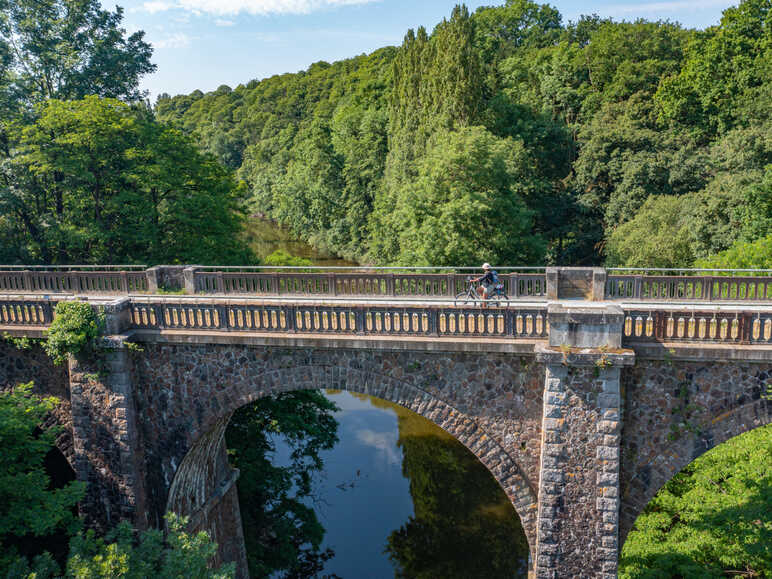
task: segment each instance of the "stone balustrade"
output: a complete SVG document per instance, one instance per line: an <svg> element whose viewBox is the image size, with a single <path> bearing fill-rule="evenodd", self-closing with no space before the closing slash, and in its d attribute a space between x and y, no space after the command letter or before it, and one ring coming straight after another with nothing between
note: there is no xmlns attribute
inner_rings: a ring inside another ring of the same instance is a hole
<svg viewBox="0 0 772 579"><path fill-rule="evenodd" d="M427 336L546 339L549 330L546 307L511 308L507 307L486 308L442 305L427 303L377 303L366 305L357 302L288 304L276 302L226 300L223 304L218 300L202 303L202 299L186 300L136 298L131 305L131 329L198 330L225 332L253 332L398 336Z"/></svg>
<svg viewBox="0 0 772 579"><path fill-rule="evenodd" d="M724 276L620 275L608 275L606 283L605 296L607 300L674 301L772 301L772 277Z"/></svg>
<svg viewBox="0 0 772 579"><path fill-rule="evenodd" d="M632 309L626 310L623 328L623 338L626 343L637 342L704 342L730 344L772 344L772 311L768 308L724 308L719 307L711 309L693 309L665 308L641 310Z"/></svg>

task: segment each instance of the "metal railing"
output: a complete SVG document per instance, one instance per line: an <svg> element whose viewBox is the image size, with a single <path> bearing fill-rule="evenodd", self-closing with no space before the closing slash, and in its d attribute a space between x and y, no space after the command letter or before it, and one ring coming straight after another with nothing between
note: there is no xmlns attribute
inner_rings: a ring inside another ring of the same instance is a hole
<svg viewBox="0 0 772 579"><path fill-rule="evenodd" d="M280 297L335 297L357 299L406 298L449 300L465 290L467 277L473 272L478 275L481 270L475 268L365 267L232 267L158 266L147 269L136 269L144 266L0 266L0 293L15 294L131 295L173 292L202 295L222 295ZM678 270L648 269L642 270L611 268L593 278L596 298L612 301L697 302L772 302L772 270ZM515 268L501 267L497 269L505 292L511 300L541 301L559 298L560 283L550 286L546 268Z"/></svg>
<svg viewBox="0 0 772 579"><path fill-rule="evenodd" d="M125 294L146 292L148 288L148 278L145 270L134 271L120 270L27 270L8 269L0 271L0 293L35 293L54 294L59 293L82 294Z"/></svg>
<svg viewBox="0 0 772 579"><path fill-rule="evenodd" d="M693 301L772 301L772 277L750 276L717 276L627 275L607 274L605 294L607 300Z"/></svg>

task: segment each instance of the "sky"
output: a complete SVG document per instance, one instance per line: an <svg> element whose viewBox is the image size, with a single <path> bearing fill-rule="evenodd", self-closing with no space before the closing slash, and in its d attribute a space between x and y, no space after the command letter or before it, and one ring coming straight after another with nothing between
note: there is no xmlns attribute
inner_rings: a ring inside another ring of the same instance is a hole
<svg viewBox="0 0 772 579"><path fill-rule="evenodd" d="M320 60L331 62L371 51L386 45L400 45L406 30L423 25L430 30L444 17L448 17L457 0L101 0L103 7L113 9L117 3L124 9L124 25L128 32L144 30L148 41L154 46L153 62L158 66L157 72L146 77L142 84L153 102L160 93L183 94L199 89L206 92L225 84L233 88L249 81L287 72L297 72ZM718 23L722 10L736 3L729 0L558 0L550 3L562 13L564 22L577 20L580 15L594 13L619 20L649 19L678 21L686 27L702 28ZM466 0L471 11L482 5L502 4L504 0Z"/></svg>

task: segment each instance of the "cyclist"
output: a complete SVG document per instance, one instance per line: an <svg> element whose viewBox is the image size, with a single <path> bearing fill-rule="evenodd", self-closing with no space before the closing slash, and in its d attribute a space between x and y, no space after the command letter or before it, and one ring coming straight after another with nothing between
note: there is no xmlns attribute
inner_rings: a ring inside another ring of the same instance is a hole
<svg viewBox="0 0 772 579"><path fill-rule="evenodd" d="M474 279L473 281L481 284L481 285L478 291L482 295L482 299L485 300L489 299L499 283L497 272L491 268L490 264L486 262L482 266L484 274L478 278Z"/></svg>

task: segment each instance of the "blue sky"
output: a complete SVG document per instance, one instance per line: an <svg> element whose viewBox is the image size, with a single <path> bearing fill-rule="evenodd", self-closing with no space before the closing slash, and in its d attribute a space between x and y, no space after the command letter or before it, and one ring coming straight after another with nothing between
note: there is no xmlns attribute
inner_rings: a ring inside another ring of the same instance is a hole
<svg viewBox="0 0 772 579"><path fill-rule="evenodd" d="M158 66L157 72L143 79L143 87L149 91L152 101L161 92L174 94L213 90L223 83L232 86L286 72L297 72L320 60L332 61L371 51L383 46L400 44L406 29L423 25L430 29L451 11L456 2L450 0L101 0L104 7L113 8L117 2L125 11L124 23L128 31L145 30L148 40L155 46L154 61ZM680 21L684 26L701 28L717 23L724 8L736 3L729 0L561 0L552 3L562 14L565 22L577 19L579 15L595 13L617 19L633 20L639 18ZM471 0L465 3L470 9L504 2Z"/></svg>

